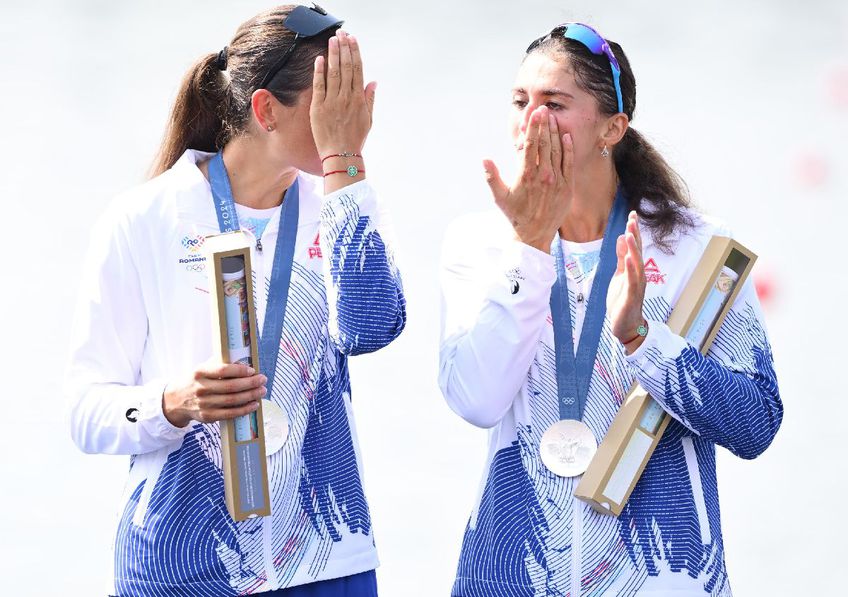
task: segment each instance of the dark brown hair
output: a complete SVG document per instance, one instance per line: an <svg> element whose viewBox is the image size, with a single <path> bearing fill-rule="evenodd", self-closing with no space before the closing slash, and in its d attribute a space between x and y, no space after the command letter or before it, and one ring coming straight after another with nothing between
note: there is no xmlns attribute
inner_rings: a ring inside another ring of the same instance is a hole
<svg viewBox="0 0 848 597"><path fill-rule="evenodd" d="M151 169L151 175L156 176L170 168L188 148L214 153L222 148L229 140L245 132L251 118L250 101L253 93L270 70L295 41L295 34L282 25L294 5L284 5L263 12L244 23L239 27L224 53L213 52L200 58L184 76L173 107L162 143ZM329 38L336 32L334 28L323 33L300 41L285 65L265 87L285 106L295 106L299 94L312 85L314 59L319 55L325 54Z"/></svg>
<svg viewBox="0 0 848 597"><path fill-rule="evenodd" d="M655 148L636 130L630 125L622 139L611 151L619 181L628 200L628 209L636 211L642 220L651 228L655 243L664 251L670 250L668 239L673 232L693 226L692 219L684 209L691 204L685 182L668 164ZM565 56L574 73L577 85L595 97L600 112L608 117L618 113L618 104L609 61L605 55L596 55L580 42L555 35L540 43L530 53L543 52L553 56ZM607 40L620 66L620 85L623 109L629 120L633 121L636 105L636 81L628 59L619 44Z"/></svg>

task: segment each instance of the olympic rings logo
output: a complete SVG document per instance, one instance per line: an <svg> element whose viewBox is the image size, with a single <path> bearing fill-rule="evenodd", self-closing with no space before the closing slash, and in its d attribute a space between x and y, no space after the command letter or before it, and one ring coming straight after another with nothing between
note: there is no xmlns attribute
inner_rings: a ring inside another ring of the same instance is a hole
<svg viewBox="0 0 848 597"><path fill-rule="evenodd" d="M194 263L186 265L186 270L188 271L201 272L205 270L206 264L204 263Z"/></svg>

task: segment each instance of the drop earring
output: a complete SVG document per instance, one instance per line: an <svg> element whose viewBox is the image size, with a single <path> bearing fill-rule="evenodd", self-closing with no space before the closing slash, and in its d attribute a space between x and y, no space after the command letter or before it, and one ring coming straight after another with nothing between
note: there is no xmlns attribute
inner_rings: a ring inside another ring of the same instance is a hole
<svg viewBox="0 0 848 597"><path fill-rule="evenodd" d="M610 156L608 149L606 145L605 144L601 152L601 157L606 158Z"/></svg>

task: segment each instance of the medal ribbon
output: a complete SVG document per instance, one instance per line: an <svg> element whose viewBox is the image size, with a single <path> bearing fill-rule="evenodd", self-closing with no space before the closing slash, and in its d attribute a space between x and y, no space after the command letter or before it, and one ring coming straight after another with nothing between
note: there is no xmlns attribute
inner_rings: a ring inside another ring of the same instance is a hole
<svg viewBox="0 0 848 597"><path fill-rule="evenodd" d="M617 237L625 230L627 219L626 201L619 187L609 216L601 248L599 261L591 289L576 355L574 350L573 325L570 309L563 249L559 233L555 237L551 247L555 258L557 278L552 290L550 302L554 332L559 411L561 420L581 420L585 406L606 311L606 292L617 265L617 258L615 249Z"/></svg>
<svg viewBox="0 0 848 597"><path fill-rule="evenodd" d="M299 201L298 180L296 179L285 193L281 209L270 284L262 331L259 340L259 371L267 377L267 387L272 389L288 296L299 216ZM223 160L222 153L218 152L209 162L209 180L221 233L232 232L240 229L229 179Z"/></svg>

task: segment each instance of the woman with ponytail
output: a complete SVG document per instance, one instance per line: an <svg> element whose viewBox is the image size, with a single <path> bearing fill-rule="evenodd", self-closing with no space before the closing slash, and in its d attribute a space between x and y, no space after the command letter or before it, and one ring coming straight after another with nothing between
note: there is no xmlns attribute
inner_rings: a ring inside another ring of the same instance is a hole
<svg viewBox="0 0 848 597"><path fill-rule="evenodd" d="M66 387L73 440L84 452L130 455L130 469L114 544L114 579L111 594L123 596L179 595L205 597L252 594L296 596L376 596L376 554L370 516L363 489L351 403L347 356L376 351L398 337L405 325L405 299L388 240L386 217L368 180L362 150L371 125L375 84L364 84L358 40L339 29L343 22L318 7L280 6L244 22L226 47L203 56L184 77L150 181L118 198L94 229L75 325ZM239 228L251 240L257 327L260 332L260 364L226 364L214 361L207 263L201 250L206 236ZM252 413L261 407L266 418L285 422L266 440L271 516L234 522L225 507L219 422Z"/></svg>
<svg viewBox="0 0 848 597"><path fill-rule="evenodd" d="M503 181L493 161L483 163L497 211L460 217L449 229L444 245L442 269L443 315L439 383L447 402L456 413L476 426L490 428L488 458L479 495L464 535L453 595L457 597L731 595L723 553L715 464L716 445L744 458L755 458L769 446L781 423L782 409L770 348L753 282L746 280L706 357L664 324L711 236L731 234L724 225L691 209L683 182L632 124L636 105L636 81L623 49L587 25L566 22L530 44L513 88L510 128L519 158L519 176L511 186ZM638 381L672 419L620 516L601 514L575 498L575 488L632 384Z"/></svg>

